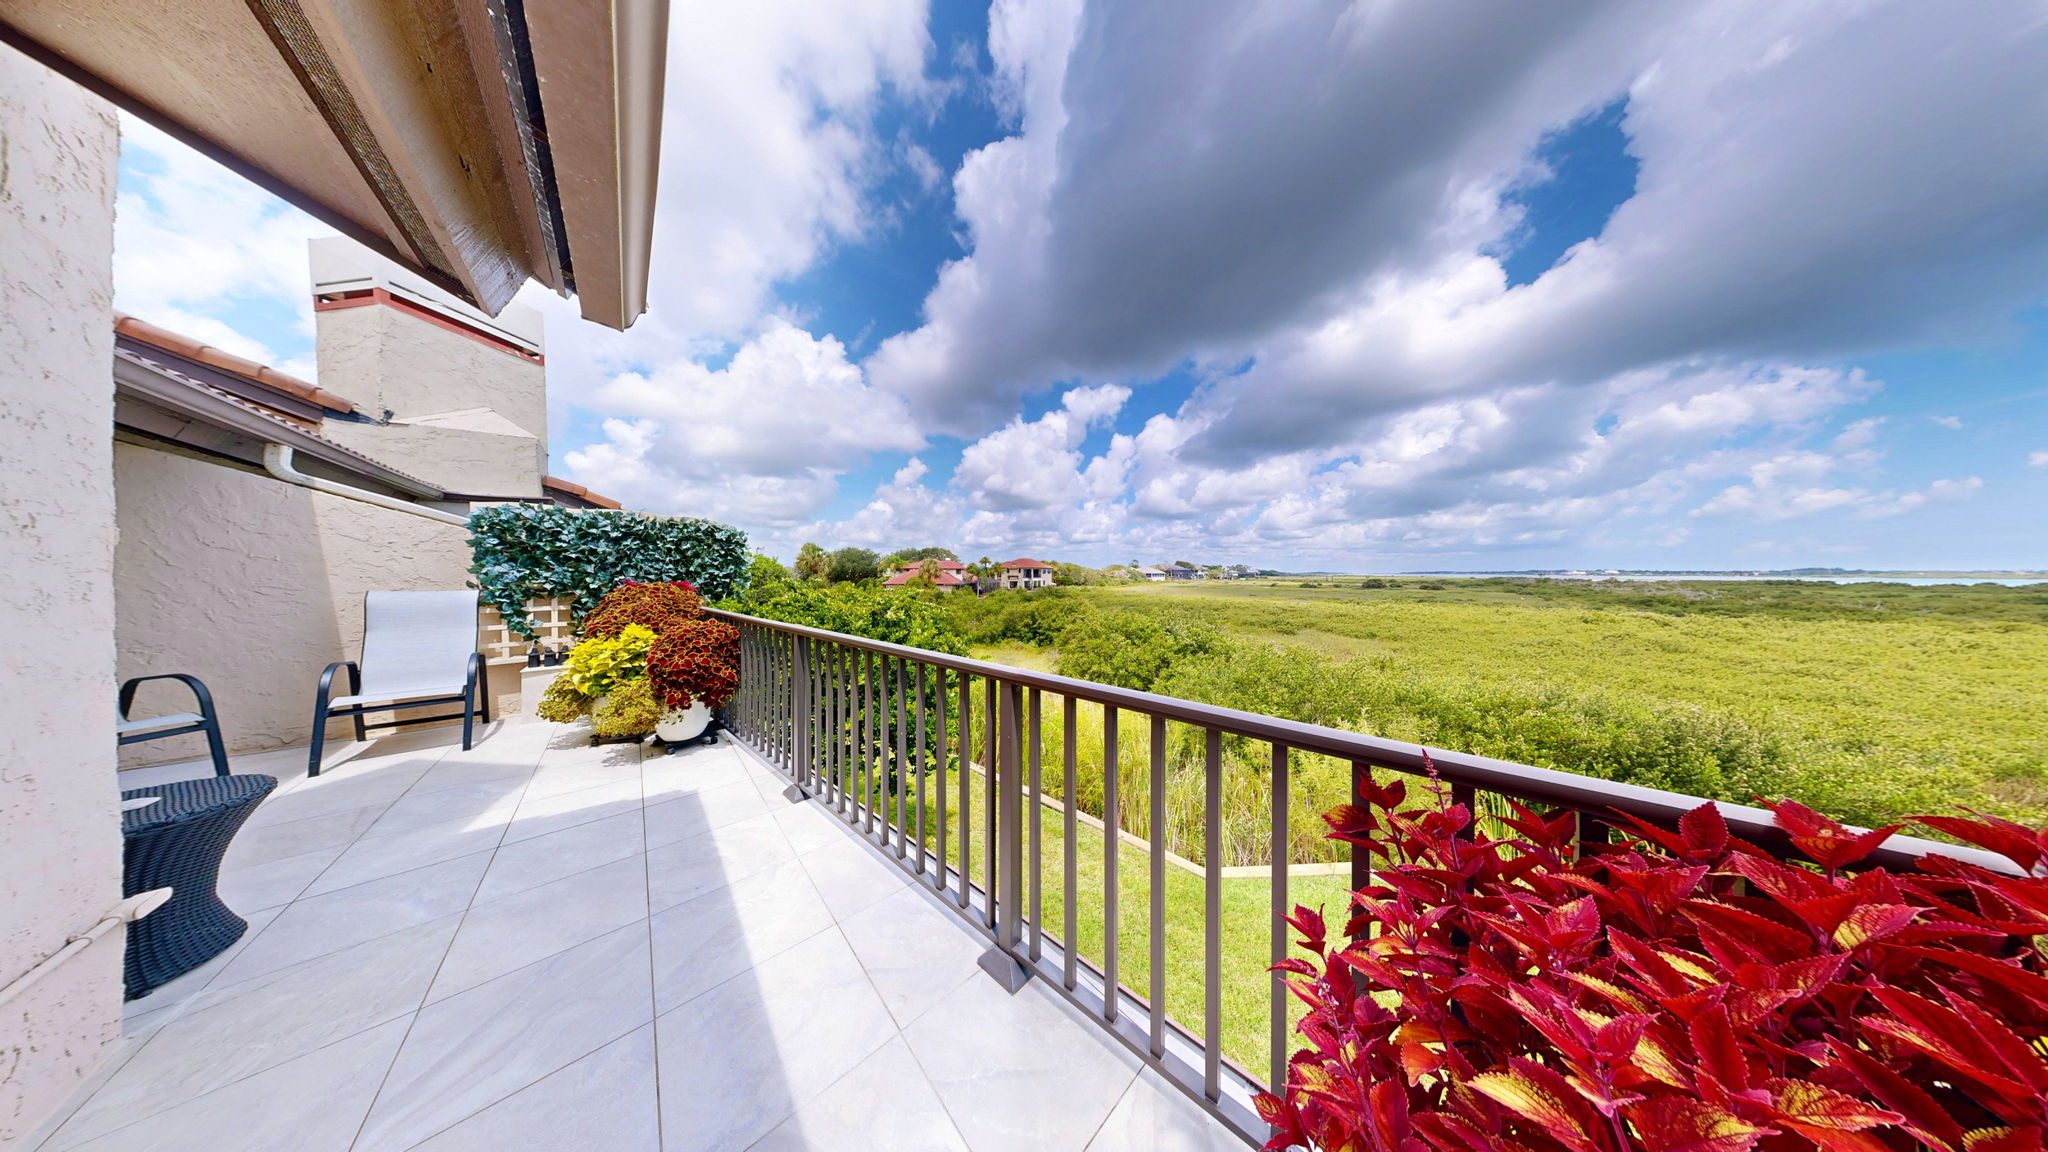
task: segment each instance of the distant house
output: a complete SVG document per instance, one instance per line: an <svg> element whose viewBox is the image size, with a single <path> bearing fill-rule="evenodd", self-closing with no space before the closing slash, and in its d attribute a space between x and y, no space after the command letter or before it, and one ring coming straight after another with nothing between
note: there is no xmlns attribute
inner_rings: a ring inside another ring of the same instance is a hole
<svg viewBox="0 0 2048 1152"><path fill-rule="evenodd" d="M1050 562L1027 558L1020 558L1003 563L998 586L1005 589L1024 590L1053 586L1054 565Z"/></svg>
<svg viewBox="0 0 2048 1152"><path fill-rule="evenodd" d="M922 561L904 565L882 583L884 587L903 587L908 585L916 578L928 562L935 567L932 583L935 587L948 591L963 588L973 588L975 580L966 570L966 566L957 560L940 559L935 561Z"/></svg>
<svg viewBox="0 0 2048 1152"><path fill-rule="evenodd" d="M1178 563L1171 563L1163 567L1164 578L1168 580L1191 580L1203 578L1201 570L1191 566Z"/></svg>
<svg viewBox="0 0 2048 1152"><path fill-rule="evenodd" d="M1150 582L1162 582L1168 579L1167 573L1159 567L1146 565L1134 569L1135 573L1144 580Z"/></svg>

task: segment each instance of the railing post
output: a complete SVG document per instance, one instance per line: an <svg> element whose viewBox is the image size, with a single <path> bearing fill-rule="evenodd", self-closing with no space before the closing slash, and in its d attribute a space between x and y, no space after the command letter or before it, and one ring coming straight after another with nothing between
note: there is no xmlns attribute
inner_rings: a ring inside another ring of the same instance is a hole
<svg viewBox="0 0 2048 1152"><path fill-rule="evenodd" d="M1350 862L1348 892L1355 892L1370 885L1370 852L1362 845L1354 843L1349 845ZM1364 802L1365 788L1369 778L1370 766L1364 761L1352 761L1351 803L1361 806ZM1363 941L1369 933L1369 928L1361 924L1361 932L1351 937L1355 941ZM1356 908L1347 898L1346 911L1347 922L1356 914Z"/></svg>
<svg viewBox="0 0 2048 1152"><path fill-rule="evenodd" d="M793 637L792 704L792 742L795 752L791 781L782 794L793 804L810 799L805 787L811 769L814 737L812 729L812 690L814 683L811 666L809 638L802 635Z"/></svg>
<svg viewBox="0 0 2048 1152"><path fill-rule="evenodd" d="M989 877L987 897L995 903L996 943L980 958L979 965L1014 995L1029 980L1029 972L1016 957L1022 935L1023 870L1022 853L1022 806L1023 802L1021 741L1022 687L1009 681L996 686L1000 714L986 719L995 729L997 753L992 786L997 797L996 826L990 833L994 844L994 874Z"/></svg>

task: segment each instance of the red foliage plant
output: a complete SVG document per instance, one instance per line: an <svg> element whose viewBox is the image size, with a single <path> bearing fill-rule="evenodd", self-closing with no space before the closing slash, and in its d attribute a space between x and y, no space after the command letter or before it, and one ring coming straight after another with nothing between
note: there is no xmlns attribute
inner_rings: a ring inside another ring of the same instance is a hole
<svg viewBox="0 0 2048 1152"><path fill-rule="evenodd" d="M739 682L739 632L733 625L706 616L677 624L662 632L648 653L647 672L654 695L668 708L683 709L698 701L713 709L725 705L736 692Z"/></svg>
<svg viewBox="0 0 2048 1152"><path fill-rule="evenodd" d="M701 618L703 601L693 585L686 581L660 582L639 582L627 581L610 591L585 618L582 628L583 636L604 639L616 638L628 626L640 623L660 635L681 623Z"/></svg>
<svg viewBox="0 0 2048 1152"><path fill-rule="evenodd" d="M1780 860L1733 836L1712 804L1687 813L1675 832L1636 822L1624 842L1575 851L1575 817L1515 807L1511 816L1479 818L1432 782L1433 800L1404 809L1405 785L1367 782L1361 801L1329 812L1330 835L1374 856L1374 883L1353 895L1355 915L1335 940L1320 913L1300 906L1290 919L1312 957L1279 964L1307 1011L1283 1087L1257 1100L1278 1149L1300 1144L1327 1152L1625 1152L1911 1152L2042 1152L2048 1110L2048 964L2036 942L2048 929L2048 836L1996 818L1924 817L1924 823L2013 861L2017 876L1937 854L1904 871L1862 867L1897 826L1861 834L1791 802L1772 805L1777 824L1811 863Z"/></svg>

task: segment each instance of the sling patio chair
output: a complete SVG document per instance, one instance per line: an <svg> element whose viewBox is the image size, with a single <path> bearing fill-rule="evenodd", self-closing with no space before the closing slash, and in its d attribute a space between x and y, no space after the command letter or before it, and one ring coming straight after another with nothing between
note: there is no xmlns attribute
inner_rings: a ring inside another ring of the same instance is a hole
<svg viewBox="0 0 2048 1152"><path fill-rule="evenodd" d="M210 758L217 776L228 776L230 771L213 699L205 684L195 676L179 673L135 677L123 682L119 689L117 720L117 745L125 745L203 731L207 738ZM184 684L194 695L197 711L173 713L151 717L131 718L129 714L139 685L154 680L175 680Z"/></svg>
<svg viewBox="0 0 2048 1152"><path fill-rule="evenodd" d="M329 665L319 679L307 775L319 776L327 723L333 717L347 716L353 719L356 741L366 740L366 730L459 719L463 721L463 750L471 749L475 718L491 723L484 659L478 648L478 593L465 591L372 591L365 594L362 663L339 661ZM364 713L460 703L461 712L433 716L405 717L366 725ZM349 695L333 697L335 674L347 669Z"/></svg>

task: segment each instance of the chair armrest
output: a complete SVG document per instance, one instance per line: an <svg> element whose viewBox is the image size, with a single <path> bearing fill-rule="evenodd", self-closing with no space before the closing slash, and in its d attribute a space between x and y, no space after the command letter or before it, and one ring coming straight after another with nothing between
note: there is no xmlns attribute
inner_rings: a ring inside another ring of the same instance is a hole
<svg viewBox="0 0 2048 1152"><path fill-rule="evenodd" d="M201 680L191 674L174 673L140 676L124 681L120 687L118 701L118 717L126 721L138 685L144 682L162 680L176 680L182 682L194 694L200 715L210 717L213 713L213 703L210 692Z"/></svg>
<svg viewBox="0 0 2048 1152"><path fill-rule="evenodd" d="M360 671L358 665L351 661L338 661L328 665L323 672L318 685L318 698L323 704L332 697L331 689L334 676L339 669L347 668L349 675L350 695L360 692Z"/></svg>

